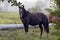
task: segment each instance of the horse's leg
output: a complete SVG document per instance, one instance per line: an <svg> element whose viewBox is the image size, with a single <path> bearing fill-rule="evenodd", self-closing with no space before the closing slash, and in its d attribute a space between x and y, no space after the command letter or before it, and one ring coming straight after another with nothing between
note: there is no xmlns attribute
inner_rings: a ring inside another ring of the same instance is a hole
<svg viewBox="0 0 60 40"><path fill-rule="evenodd" d="M44 24L43 25L45 30L47 34L47 38L48 37L49 29L49 25L50 24L46 23Z"/></svg>
<svg viewBox="0 0 60 40"><path fill-rule="evenodd" d="M39 24L39 26L41 30L41 34L40 34L42 38L42 34L43 30L42 24Z"/></svg>
<svg viewBox="0 0 60 40"><path fill-rule="evenodd" d="M28 33L28 24L24 24L25 34L26 36Z"/></svg>

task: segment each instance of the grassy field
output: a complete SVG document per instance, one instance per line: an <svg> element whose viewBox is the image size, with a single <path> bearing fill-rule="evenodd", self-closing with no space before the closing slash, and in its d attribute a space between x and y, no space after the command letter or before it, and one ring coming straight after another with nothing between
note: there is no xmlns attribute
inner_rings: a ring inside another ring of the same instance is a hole
<svg viewBox="0 0 60 40"><path fill-rule="evenodd" d="M42 38L40 38L40 32L39 28L34 28L36 29L30 28L29 29L29 33L27 34L29 35L25 35L24 30L25 29L12 29L4 30L0 30L0 40L60 40L60 30L53 29L55 28L51 26L50 29L49 37L47 39L46 34L44 31ZM0 24L18 24L22 23L20 19L19 18L19 13L17 12L0 12ZM28 37L26 39L26 36ZM33 31L34 29L34 33Z"/></svg>
<svg viewBox="0 0 60 40"><path fill-rule="evenodd" d="M25 35L24 30L25 29L14 29L4 30L0 30L0 40L60 40L60 31L56 31L53 27L50 27L50 31L49 36L47 39L46 34L44 31L42 38L40 38L39 32L40 34L39 28L35 28L34 31L33 33L33 29L31 28L29 28L29 32L28 35ZM25 37L27 36L27 38Z"/></svg>
<svg viewBox="0 0 60 40"><path fill-rule="evenodd" d="M20 24L21 22L19 17L19 13L17 12L0 12L0 24Z"/></svg>

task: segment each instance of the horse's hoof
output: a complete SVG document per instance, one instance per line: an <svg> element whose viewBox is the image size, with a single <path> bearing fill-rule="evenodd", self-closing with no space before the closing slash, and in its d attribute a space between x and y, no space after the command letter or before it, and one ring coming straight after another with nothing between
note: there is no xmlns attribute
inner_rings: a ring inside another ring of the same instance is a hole
<svg viewBox="0 0 60 40"><path fill-rule="evenodd" d="M42 36L39 37L42 38Z"/></svg>
<svg viewBox="0 0 60 40"><path fill-rule="evenodd" d="M48 35L47 33L47 37L48 39Z"/></svg>
<svg viewBox="0 0 60 40"><path fill-rule="evenodd" d="M48 39L48 36L47 37Z"/></svg>
<svg viewBox="0 0 60 40"><path fill-rule="evenodd" d="M42 38L42 35L40 35L40 38Z"/></svg>

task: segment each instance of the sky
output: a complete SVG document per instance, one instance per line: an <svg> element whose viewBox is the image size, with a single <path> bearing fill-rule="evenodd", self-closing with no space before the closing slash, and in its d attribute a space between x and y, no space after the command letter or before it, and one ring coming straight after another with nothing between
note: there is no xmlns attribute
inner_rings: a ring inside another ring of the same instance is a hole
<svg viewBox="0 0 60 40"><path fill-rule="evenodd" d="M18 3L19 1L26 6L25 7L25 8L29 8L33 6L34 6L34 5L37 0L17 0Z"/></svg>
<svg viewBox="0 0 60 40"><path fill-rule="evenodd" d="M21 2L25 7L27 9L33 7L37 4L39 4L37 5L43 9L50 7L49 6L50 0L17 0L17 2ZM17 9L18 12L18 8L14 6L15 7L11 7L9 3L5 1L6 2L0 3L0 5L1 3L0 8L3 8L5 10L10 10L11 12L11 10L16 11ZM15 9L16 9L16 10L15 10Z"/></svg>
<svg viewBox="0 0 60 40"><path fill-rule="evenodd" d="M46 7L49 7L50 0L17 0L19 2L20 1L23 4L25 5L25 8L29 8L35 5L35 4L38 4L40 7L46 8ZM38 1L38 2L37 1ZM37 3L36 2L37 2Z"/></svg>

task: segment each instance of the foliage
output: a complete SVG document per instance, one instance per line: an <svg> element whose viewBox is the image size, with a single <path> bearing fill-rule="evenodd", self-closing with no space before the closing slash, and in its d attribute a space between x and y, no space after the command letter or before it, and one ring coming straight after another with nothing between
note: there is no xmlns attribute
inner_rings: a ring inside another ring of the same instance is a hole
<svg viewBox="0 0 60 40"><path fill-rule="evenodd" d="M12 6L18 6L23 3L18 2L17 4L17 0L5 0L9 2L7 3L12 3L11 7ZM0 1L4 2L4 0L0 0Z"/></svg>
<svg viewBox="0 0 60 40"><path fill-rule="evenodd" d="M44 9L46 10L50 13L53 12L53 9L48 8Z"/></svg>
<svg viewBox="0 0 60 40"><path fill-rule="evenodd" d="M60 22L55 22L56 25L54 25L54 28L58 30L60 29Z"/></svg>
<svg viewBox="0 0 60 40"><path fill-rule="evenodd" d="M60 9L58 9L54 11L53 15L58 16L56 17L60 17Z"/></svg>
<svg viewBox="0 0 60 40"><path fill-rule="evenodd" d="M60 0L55 0L56 5L60 8Z"/></svg>
<svg viewBox="0 0 60 40"><path fill-rule="evenodd" d="M54 10L49 8L45 9L49 12L50 12L51 16L52 15L59 18L60 19L60 0L54 0L55 5L56 3L56 8ZM56 21L53 23L57 24L55 25L55 29L60 29L60 21L59 22L57 18L56 17Z"/></svg>
<svg viewBox="0 0 60 40"><path fill-rule="evenodd" d="M60 17L60 0L54 0L57 7L57 9L55 9L54 14L55 16ZM58 22L55 22L56 24L55 28L58 29L60 29L60 22L56 21Z"/></svg>

